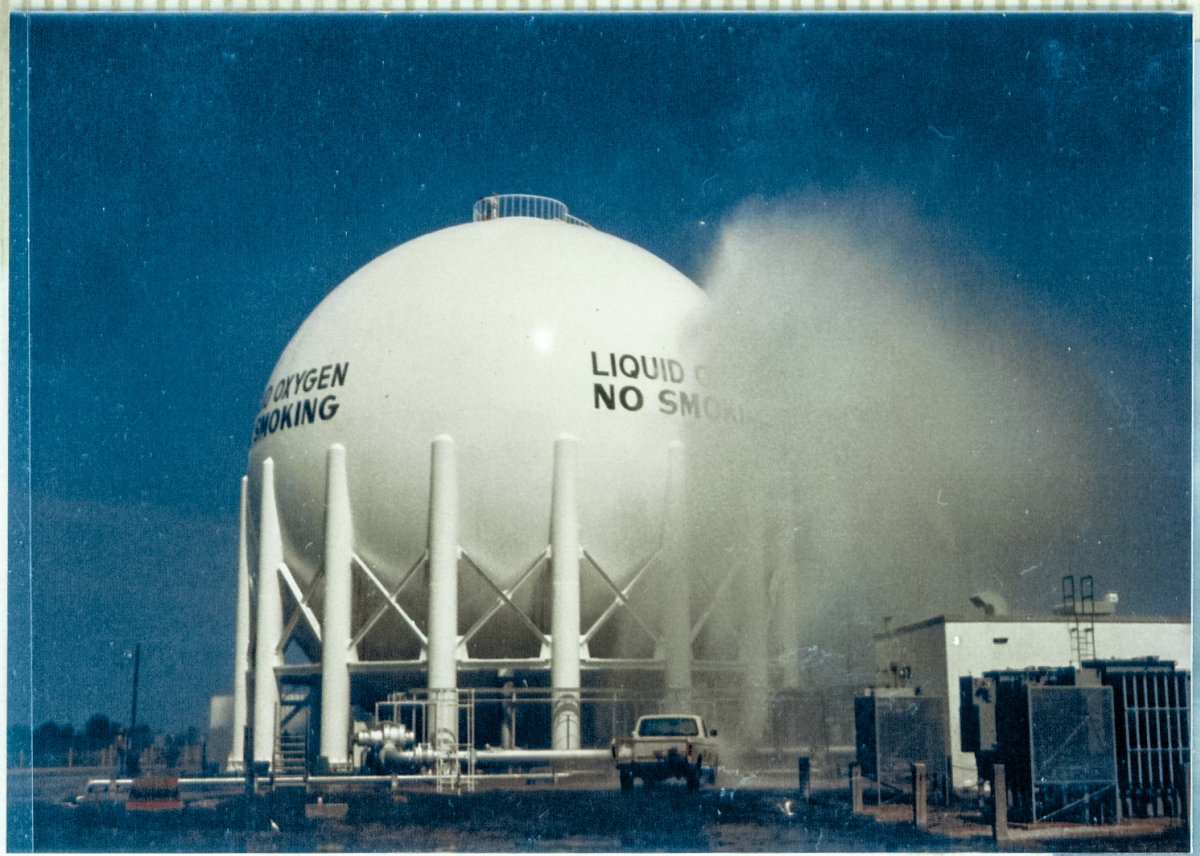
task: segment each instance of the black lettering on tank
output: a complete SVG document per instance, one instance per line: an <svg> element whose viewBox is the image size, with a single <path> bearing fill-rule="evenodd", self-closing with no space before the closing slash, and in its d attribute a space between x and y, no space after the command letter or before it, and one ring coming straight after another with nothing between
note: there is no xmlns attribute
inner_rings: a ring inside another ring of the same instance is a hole
<svg viewBox="0 0 1200 856"><path fill-rule="evenodd" d="M647 364L644 354L641 358L642 372L643 375L646 379L653 380L657 379L659 375L658 362L658 358L656 357L651 359L650 365ZM651 366L653 366L654 371L651 373Z"/></svg>
<svg viewBox="0 0 1200 856"><path fill-rule="evenodd" d="M597 376L609 376L608 372L599 369L597 363L597 355L595 351L591 351L591 359L593 371L593 374Z"/></svg>
<svg viewBox="0 0 1200 856"><path fill-rule="evenodd" d="M619 359L619 366L622 374L628 378L635 379L639 378L640 370L637 358L633 355L625 354ZM628 369L625 364L628 359L632 364L632 370Z"/></svg>
<svg viewBox="0 0 1200 856"><path fill-rule="evenodd" d="M328 378L332 365L324 365L321 369L317 387L319 389L326 389L328 386Z"/></svg>
<svg viewBox="0 0 1200 856"><path fill-rule="evenodd" d="M686 416L690 414L699 417L701 410L701 405L699 393L690 394L680 391L680 397L681 411L680 416Z"/></svg>
<svg viewBox="0 0 1200 856"><path fill-rule="evenodd" d="M337 386L344 385L349 363L343 363L335 364L332 377L331 386Z"/></svg>
<svg viewBox="0 0 1200 856"><path fill-rule="evenodd" d="M672 415L677 411L678 406L674 399L675 394L673 390L665 389L660 391L658 398L660 402L660 411L665 414Z"/></svg>
<svg viewBox="0 0 1200 856"><path fill-rule="evenodd" d="M280 410L275 408L271 413L268 427L269 433L273 433L278 429L280 418Z"/></svg>
<svg viewBox="0 0 1200 856"><path fill-rule="evenodd" d="M281 430L292 427L292 405L288 405L282 408L279 429Z"/></svg>
<svg viewBox="0 0 1200 856"><path fill-rule="evenodd" d="M667 379L673 383L683 383L685 376L684 369L677 360L667 360L667 369L668 367Z"/></svg>
<svg viewBox="0 0 1200 856"><path fill-rule="evenodd" d="M627 386L622 388L619 394L619 398L622 405L627 411L637 411L643 406L644 402L643 393L635 386ZM627 400L631 392L636 402L632 404Z"/></svg>
<svg viewBox="0 0 1200 856"><path fill-rule="evenodd" d="M600 409L601 400L603 401L608 410L615 410L614 386L610 385L606 386L598 383L594 385L594 405L595 409Z"/></svg>
<svg viewBox="0 0 1200 856"><path fill-rule="evenodd" d="M329 395L321 399L318 409L319 416L323 420L331 419L336 413L339 407L336 401L336 395Z"/></svg>
<svg viewBox="0 0 1200 856"><path fill-rule="evenodd" d="M313 398L314 399L306 399L302 402L303 408L303 417L305 422L310 423L314 422L316 413L317 403L317 399Z"/></svg>

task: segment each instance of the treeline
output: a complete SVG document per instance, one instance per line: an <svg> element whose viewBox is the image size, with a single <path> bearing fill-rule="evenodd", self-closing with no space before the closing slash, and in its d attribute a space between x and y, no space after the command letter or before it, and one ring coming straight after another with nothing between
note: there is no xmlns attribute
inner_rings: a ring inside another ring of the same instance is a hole
<svg viewBox="0 0 1200 856"><path fill-rule="evenodd" d="M97 713L88 719L82 730L76 730L71 724L61 725L48 721L34 729L22 724L9 724L8 729L8 767L117 766L124 752L135 752L141 757L143 765L147 763L175 768L181 761L191 762L203 743L196 727L191 727L182 733L170 735L155 731L145 724L140 724L129 734L121 724Z"/></svg>

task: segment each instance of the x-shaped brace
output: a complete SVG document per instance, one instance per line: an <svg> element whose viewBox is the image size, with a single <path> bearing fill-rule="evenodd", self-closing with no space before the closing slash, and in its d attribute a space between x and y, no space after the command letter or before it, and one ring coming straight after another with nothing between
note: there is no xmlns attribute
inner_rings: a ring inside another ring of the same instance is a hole
<svg viewBox="0 0 1200 856"><path fill-rule="evenodd" d="M523 584L538 571L550 556L550 547L546 547L529 565L508 591L503 592L498 589L469 555L463 554L470 566L480 573L493 589L499 593L495 603L470 628L459 643L461 650L466 651L467 643L501 610L510 605L529 625L533 625L528 616L512 601L512 597ZM543 642L546 638L534 624L534 631Z"/></svg>
<svg viewBox="0 0 1200 856"><path fill-rule="evenodd" d="M536 637L545 645L549 645L549 639L537 626L535 622L511 600L512 596L523 583L549 558L550 552L548 547L532 562L508 592L500 589L486 571L469 555L460 550L461 555L486 583L497 595L497 600L492 606L470 629L460 642L461 649L465 650L466 643L504 606L508 606L517 614Z"/></svg>
<svg viewBox="0 0 1200 856"><path fill-rule="evenodd" d="M397 598L403 589L428 559L428 551L425 551L402 578L394 590L390 592L357 554L352 555L352 561L383 596L387 602L379 607L353 638L350 644L351 648L358 644L390 608L395 611L420 641L422 648L427 646L428 638L398 602Z"/></svg>
<svg viewBox="0 0 1200 856"><path fill-rule="evenodd" d="M297 606L283 632L275 652L277 656L282 657L285 648L300 619L304 618L318 641L322 638L319 623L308 602L309 596L315 589L322 576L319 572L311 584L307 593L302 592L298 584L286 563L281 562L276 569L277 573L284 581Z"/></svg>
<svg viewBox="0 0 1200 856"><path fill-rule="evenodd" d="M657 644L658 637L637 612L629 600L628 595L661 553L661 546L643 563L623 589L618 588L593 557L585 550L581 551L584 558L601 577L615 595L614 599L586 633L581 641L585 644L590 641L616 611L619 607L624 606L639 624Z"/></svg>

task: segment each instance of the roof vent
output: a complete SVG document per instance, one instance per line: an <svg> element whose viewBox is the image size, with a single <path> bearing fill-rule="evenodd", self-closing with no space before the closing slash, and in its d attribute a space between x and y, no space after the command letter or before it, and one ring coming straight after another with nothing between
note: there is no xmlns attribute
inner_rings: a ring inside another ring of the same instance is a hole
<svg viewBox="0 0 1200 856"><path fill-rule="evenodd" d="M558 220L569 224L592 228L588 223L570 214L565 204L552 198L525 194L499 194L485 197L476 202L473 208L473 221L478 222L509 217L528 217L547 220Z"/></svg>
<svg viewBox="0 0 1200 856"><path fill-rule="evenodd" d="M997 593L989 591L982 591L971 596L970 601L973 605L982 610L987 617L1009 615L1006 599Z"/></svg>

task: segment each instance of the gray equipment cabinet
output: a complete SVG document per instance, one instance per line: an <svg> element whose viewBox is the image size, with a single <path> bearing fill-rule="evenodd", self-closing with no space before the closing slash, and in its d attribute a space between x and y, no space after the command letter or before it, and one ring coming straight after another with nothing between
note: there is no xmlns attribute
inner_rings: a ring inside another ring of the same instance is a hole
<svg viewBox="0 0 1200 856"><path fill-rule="evenodd" d="M946 700L941 697L917 695L911 690L887 690L875 689L872 693L855 698L855 725L858 763L863 775L876 783L876 797L880 803L912 792L912 764L925 763L930 801L946 802L950 791L949 763L946 736Z"/></svg>

